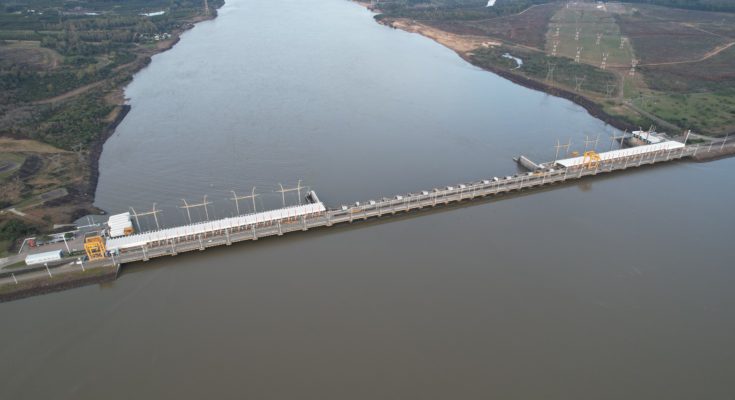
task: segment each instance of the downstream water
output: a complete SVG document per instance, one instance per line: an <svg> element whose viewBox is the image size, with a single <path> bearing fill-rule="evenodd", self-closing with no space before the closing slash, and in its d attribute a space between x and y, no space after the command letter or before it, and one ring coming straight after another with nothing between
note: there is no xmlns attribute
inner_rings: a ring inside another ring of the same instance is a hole
<svg viewBox="0 0 735 400"><path fill-rule="evenodd" d="M118 281L0 305L0 398L27 399L231 398L274 399L571 399L702 399L731 398L735 392L735 276L730 255L734 230L732 171L735 159L705 164L679 163L595 179L526 196L378 222L321 230L128 266ZM111 212L148 208L156 201L166 225L186 220L181 198L197 203L207 193L210 217L232 215L231 189L243 195L256 185L260 207L280 205L277 183L291 185L302 178L329 206L515 172L511 158L521 153L538 160L552 159L555 139L602 135L601 148L614 131L568 101L528 90L466 64L456 54L425 38L380 26L364 8L343 0L231 0L220 10L220 16L187 32L175 49L157 56L126 90L133 109L106 145L101 160L97 205ZM191 218L203 218L203 209L195 209Z"/></svg>

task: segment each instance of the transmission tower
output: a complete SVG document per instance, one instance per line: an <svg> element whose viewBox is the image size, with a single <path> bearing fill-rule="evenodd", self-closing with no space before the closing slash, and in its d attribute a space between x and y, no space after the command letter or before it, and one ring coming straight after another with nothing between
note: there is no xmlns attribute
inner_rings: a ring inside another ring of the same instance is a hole
<svg viewBox="0 0 735 400"><path fill-rule="evenodd" d="M612 83L613 84L610 83L606 84L606 96L607 98L611 98L614 91L616 87L616 84Z"/></svg>
<svg viewBox="0 0 735 400"><path fill-rule="evenodd" d="M211 204L212 203L207 201L207 195L204 195L202 203L194 204L188 204L186 200L182 199L184 206L180 206L179 208L186 209L187 214L189 222L189 224L192 224L192 221L190 213L190 209L193 208L200 207L204 207L207 222L209 219L207 205Z"/></svg>
<svg viewBox="0 0 735 400"><path fill-rule="evenodd" d="M576 92L580 92L583 85L586 79L586 75L581 78L575 76L575 90Z"/></svg>
<svg viewBox="0 0 735 400"><path fill-rule="evenodd" d="M598 33L596 37L596 45L600 47L601 39L603 35L602 33Z"/></svg>
<svg viewBox="0 0 735 400"><path fill-rule="evenodd" d="M625 37L621 37L620 45L619 48L622 49L623 49L628 39Z"/></svg>
<svg viewBox="0 0 735 400"><path fill-rule="evenodd" d="M147 216L152 215L154 218L157 229L160 230L159 220L158 222L157 214L161 212L161 210L156 210L156 203L153 203L153 207L152 207L151 211L146 212L142 213L137 213L131 206L130 209L136 221L139 233L142 229L139 221L139 217Z"/></svg>
<svg viewBox="0 0 735 400"><path fill-rule="evenodd" d="M238 215L242 215L240 213L239 204L239 200L248 199L252 199L253 207L253 212L256 212L256 205L255 198L260 195L255 193L255 187L253 187L251 193L251 195L245 196L238 196L236 192L232 189L233 198L230 199L234 201L235 201L237 213Z"/></svg>
<svg viewBox="0 0 735 400"><path fill-rule="evenodd" d="M575 63L580 63L581 59L581 52L583 49L583 47L577 47L577 49L575 57Z"/></svg>
<svg viewBox="0 0 735 400"><path fill-rule="evenodd" d="M630 76L635 76L636 68L639 61L634 58L631 62L631 67L629 73Z"/></svg>
<svg viewBox="0 0 735 400"><path fill-rule="evenodd" d="M607 59L609 55L609 53L602 53L602 60L600 69L605 70L606 68Z"/></svg>
<svg viewBox="0 0 735 400"><path fill-rule="evenodd" d="M552 56L557 56L558 48L558 46L560 42L559 40L555 40L553 43L552 52Z"/></svg>
<svg viewBox="0 0 735 400"><path fill-rule="evenodd" d="M553 81L553 77L556 65L555 63L548 62L548 69L546 79L546 81Z"/></svg>
<svg viewBox="0 0 735 400"><path fill-rule="evenodd" d="M615 142L619 139L620 141L620 148L622 149L624 146L624 140L626 137L627 129L626 132L625 130L621 136L612 135L611 140L610 147L609 151L612 151Z"/></svg>
<svg viewBox="0 0 735 400"><path fill-rule="evenodd" d="M571 137L570 137L567 144L560 144L560 142L558 138L556 141L556 146L553 146L556 148L556 152L554 160L554 164L558 159L559 153L560 148L565 148L567 156L569 152L569 149L572 143L571 141Z"/></svg>
<svg viewBox="0 0 735 400"><path fill-rule="evenodd" d="M72 146L72 151L75 152L80 162L84 161L83 160L83 155L84 145L81 143L75 144L77 145Z"/></svg>
<svg viewBox="0 0 735 400"><path fill-rule="evenodd" d="M276 192L281 192L282 196L283 206L284 208L286 206L285 197L285 193L295 191L297 191L297 193L299 205L301 205L301 198L300 193L303 186L301 186L301 180L299 180L297 186L292 188L288 188L284 189L283 185L279 183L279 185L281 189Z"/></svg>

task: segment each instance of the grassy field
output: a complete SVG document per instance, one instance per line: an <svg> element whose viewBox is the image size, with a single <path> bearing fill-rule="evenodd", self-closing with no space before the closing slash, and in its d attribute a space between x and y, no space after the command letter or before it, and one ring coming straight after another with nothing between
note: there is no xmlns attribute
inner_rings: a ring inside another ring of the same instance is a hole
<svg viewBox="0 0 735 400"><path fill-rule="evenodd" d="M25 160L25 156L21 154L15 153L0 152L0 180L4 179L12 175L15 171L19 169Z"/></svg>
<svg viewBox="0 0 735 400"><path fill-rule="evenodd" d="M616 77L613 73L582 63L576 63L571 59L563 57L551 57L538 52L502 47L490 47L476 50L472 58L473 63L481 67L498 68L529 78L569 90L575 91L577 83L581 82L580 91L586 93L593 93L598 96L607 96L608 85L612 85L613 89L609 95L614 96L617 90ZM506 54L523 59L523 64L521 68L517 68L515 61L505 56ZM553 68L552 74L549 69Z"/></svg>
<svg viewBox="0 0 735 400"><path fill-rule="evenodd" d="M63 63L63 57L57 52L51 49L41 47L39 41L34 41L13 40L11 41L6 41L4 45L0 46L0 70L12 68L13 64L28 68L35 70L49 70L57 68Z"/></svg>
<svg viewBox="0 0 735 400"><path fill-rule="evenodd" d="M678 126L690 127L694 132L705 132L724 127L730 131L735 130L735 95L718 93L688 93L686 94L670 94L654 95L633 99L634 104L659 117Z"/></svg>
<svg viewBox="0 0 735 400"><path fill-rule="evenodd" d="M735 15L731 14L691 11L651 6L637 6L628 6L626 13L617 14L616 19L623 33L628 36L641 61L638 78L629 82L626 88L626 97L638 107L676 126L682 130L688 129L708 135L721 135L735 131L735 113L733 104L735 97Z"/></svg>

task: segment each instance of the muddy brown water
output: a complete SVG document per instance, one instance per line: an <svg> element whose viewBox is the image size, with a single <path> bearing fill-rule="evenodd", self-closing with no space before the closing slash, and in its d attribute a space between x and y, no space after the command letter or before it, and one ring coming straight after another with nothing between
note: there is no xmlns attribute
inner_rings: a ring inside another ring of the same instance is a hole
<svg viewBox="0 0 735 400"><path fill-rule="evenodd" d="M276 399L410 399L731 398L735 392L735 273L730 255L735 231L733 159L704 164L678 163L607 176L524 196L383 221L335 227L127 266L117 281L0 305L0 398L29 399L229 398ZM301 178L330 206L515 172L511 158L522 153L540 161L552 158L554 139L602 134L601 149L614 131L570 102L529 90L468 65L452 52L427 39L376 24L367 10L344 0L229 0L216 20L197 25L170 51L157 56L126 90L133 108L103 149L96 205L111 212L159 205L166 226L186 220L180 198L195 202L208 193L210 217L233 214L230 189L244 195L254 185L262 196L257 207L278 206L277 182L291 185Z"/></svg>

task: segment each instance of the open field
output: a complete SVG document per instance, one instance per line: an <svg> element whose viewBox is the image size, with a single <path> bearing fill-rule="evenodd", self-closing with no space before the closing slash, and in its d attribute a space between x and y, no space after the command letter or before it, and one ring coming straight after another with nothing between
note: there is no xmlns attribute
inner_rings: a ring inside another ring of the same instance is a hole
<svg viewBox="0 0 735 400"><path fill-rule="evenodd" d="M478 35L489 36L504 40L539 49L544 49L546 28L551 18L562 5L554 3L533 6L520 14L477 20L447 21L433 21L428 24L432 26L450 32L466 35Z"/></svg>
<svg viewBox="0 0 735 400"><path fill-rule="evenodd" d="M39 41L6 41L5 45L0 46L0 69L10 68L14 64L24 68L28 68L36 70L49 70L57 68L63 61L63 57L57 52L51 49L41 47Z"/></svg>
<svg viewBox="0 0 735 400"><path fill-rule="evenodd" d="M6 178L19 169L25 160L24 156L20 154L0 152L0 180Z"/></svg>
<svg viewBox="0 0 735 400"><path fill-rule="evenodd" d="M728 14L705 13L646 6L629 6L630 12L615 15L623 34L628 37L635 48L642 64L665 63L700 59L719 46L732 42L734 40L722 34L732 34L735 18ZM706 28L719 27L720 33L709 32ZM729 29L718 24L729 24ZM714 14L707 19L707 14Z"/></svg>

